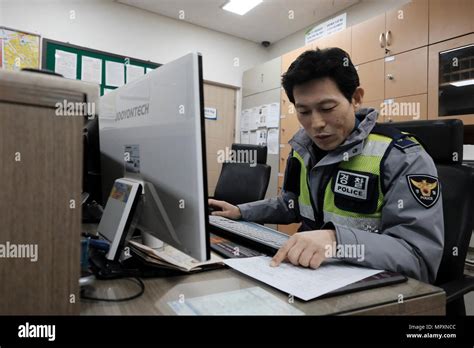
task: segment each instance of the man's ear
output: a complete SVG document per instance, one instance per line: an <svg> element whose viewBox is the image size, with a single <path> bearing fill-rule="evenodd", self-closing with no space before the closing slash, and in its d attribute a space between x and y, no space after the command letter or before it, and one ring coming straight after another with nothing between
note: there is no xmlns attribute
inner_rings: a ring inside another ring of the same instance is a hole
<svg viewBox="0 0 474 348"><path fill-rule="evenodd" d="M364 89L361 87L357 87L355 91L354 92L352 99L352 103L355 109L359 108L363 101L364 93Z"/></svg>

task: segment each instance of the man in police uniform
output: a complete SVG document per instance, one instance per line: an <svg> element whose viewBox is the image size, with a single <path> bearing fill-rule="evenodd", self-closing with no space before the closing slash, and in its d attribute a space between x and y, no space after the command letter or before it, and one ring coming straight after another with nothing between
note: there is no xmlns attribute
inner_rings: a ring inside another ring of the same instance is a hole
<svg viewBox="0 0 474 348"><path fill-rule="evenodd" d="M283 189L280 197L235 206L223 201L210 200L210 205L221 209L213 214L235 219L266 223L288 224L301 221L301 228L273 257L272 266L277 266L285 259L295 265L316 268L329 256L336 256L350 262L374 268L400 272L425 282L434 282L443 252L444 226L440 186L433 160L414 138L386 125L376 123L378 113L373 109L359 109L365 92L359 85L358 75L347 53L337 47L323 50L306 51L293 62L282 80L282 84L297 113L297 118L304 129L299 130L289 142L292 148L287 164ZM364 255L338 255L336 250L354 250L354 247L363 247Z"/></svg>

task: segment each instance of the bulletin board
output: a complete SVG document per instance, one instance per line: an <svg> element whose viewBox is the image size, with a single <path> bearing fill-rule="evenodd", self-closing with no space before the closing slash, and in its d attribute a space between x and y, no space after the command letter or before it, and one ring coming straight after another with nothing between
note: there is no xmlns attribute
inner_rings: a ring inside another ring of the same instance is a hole
<svg viewBox="0 0 474 348"><path fill-rule="evenodd" d="M106 52L52 40L44 38L42 44L42 68L59 73L67 78L87 81L99 84L101 96L108 92L107 91L112 90L160 66L160 64Z"/></svg>

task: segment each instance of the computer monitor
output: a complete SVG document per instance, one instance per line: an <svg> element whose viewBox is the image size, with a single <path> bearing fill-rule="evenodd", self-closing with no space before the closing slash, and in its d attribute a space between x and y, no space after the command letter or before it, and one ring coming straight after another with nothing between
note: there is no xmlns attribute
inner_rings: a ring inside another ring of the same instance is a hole
<svg viewBox="0 0 474 348"><path fill-rule="evenodd" d="M108 196L115 179L123 177L142 182L144 189L142 203L137 209L137 226L142 232L149 233L164 242L173 246L199 261L209 260L210 254L208 228L208 218L207 187L202 66L202 56L197 53L191 53L154 70L128 84L109 92L100 99L99 121L102 177L104 198Z"/></svg>

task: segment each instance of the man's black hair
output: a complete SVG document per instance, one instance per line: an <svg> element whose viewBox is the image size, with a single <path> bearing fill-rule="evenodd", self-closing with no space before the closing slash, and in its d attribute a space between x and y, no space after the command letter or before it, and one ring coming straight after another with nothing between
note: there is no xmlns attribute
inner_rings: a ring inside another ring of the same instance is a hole
<svg viewBox="0 0 474 348"><path fill-rule="evenodd" d="M330 78L335 82L341 92L351 104L354 92L359 85L359 76L352 62L348 53L341 49L333 47L333 48L318 49L305 51L291 64L288 70L282 77L282 85L290 101L294 104L295 102L293 92L294 87L318 78Z"/></svg>

